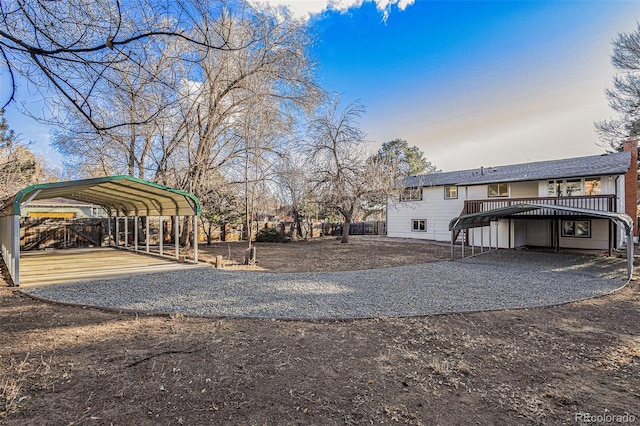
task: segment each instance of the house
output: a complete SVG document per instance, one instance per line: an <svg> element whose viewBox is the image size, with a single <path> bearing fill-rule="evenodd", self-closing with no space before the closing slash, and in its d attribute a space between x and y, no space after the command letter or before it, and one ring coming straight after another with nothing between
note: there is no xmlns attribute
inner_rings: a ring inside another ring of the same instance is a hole
<svg viewBox="0 0 640 426"><path fill-rule="evenodd" d="M495 247L510 248L525 246L589 249L616 249L625 243L625 233L614 221L601 217L594 212L622 212L630 216L634 223L633 235L637 236L637 142L630 141L625 144L623 152L567 159L537 162L413 176L405 178L399 195L388 201L387 218L387 236L447 241L458 238L458 233L450 232L450 223L454 218L494 211L502 213L481 226L471 227L463 232L464 242L487 246L490 240ZM550 206L546 208L527 209L520 212L510 211L508 206Z"/></svg>
<svg viewBox="0 0 640 426"><path fill-rule="evenodd" d="M104 218L108 217L106 211L100 206L94 204L67 199L58 197L56 198L33 201L27 204L24 209L26 217L35 218L60 219L72 219L81 218L85 219L94 218Z"/></svg>

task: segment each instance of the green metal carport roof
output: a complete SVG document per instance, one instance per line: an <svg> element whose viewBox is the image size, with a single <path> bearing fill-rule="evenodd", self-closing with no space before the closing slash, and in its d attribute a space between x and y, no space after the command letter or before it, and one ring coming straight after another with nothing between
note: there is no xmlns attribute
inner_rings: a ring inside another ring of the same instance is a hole
<svg viewBox="0 0 640 426"><path fill-rule="evenodd" d="M201 208L199 201L193 194L148 181L124 175L81 180L49 183L32 185L20 191L2 207L2 215L20 215L23 207L34 200L47 199L59 197L96 204L105 208L110 215L118 214L132 216L158 216L162 215L199 216Z"/></svg>

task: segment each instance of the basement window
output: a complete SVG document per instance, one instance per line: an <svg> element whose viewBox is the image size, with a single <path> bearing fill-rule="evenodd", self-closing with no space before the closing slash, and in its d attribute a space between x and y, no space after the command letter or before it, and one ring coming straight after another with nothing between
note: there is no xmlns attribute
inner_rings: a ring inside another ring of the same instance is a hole
<svg viewBox="0 0 640 426"><path fill-rule="evenodd" d="M412 231L415 232L426 232L426 219L413 219L412 222Z"/></svg>
<svg viewBox="0 0 640 426"><path fill-rule="evenodd" d="M591 220L562 220L562 237L579 238L591 238Z"/></svg>

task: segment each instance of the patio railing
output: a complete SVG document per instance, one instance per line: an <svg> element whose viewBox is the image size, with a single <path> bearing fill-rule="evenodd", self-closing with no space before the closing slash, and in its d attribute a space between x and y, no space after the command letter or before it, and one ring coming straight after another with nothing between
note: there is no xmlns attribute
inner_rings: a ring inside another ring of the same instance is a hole
<svg viewBox="0 0 640 426"><path fill-rule="evenodd" d="M545 204L595 210L612 212L616 211L616 195L592 195L590 196L541 197L513 198L502 198L479 200L466 200L464 204L462 215L477 213L522 203ZM553 212L543 209L518 214L520 215L541 216L551 215ZM570 215L571 213L556 212L557 215Z"/></svg>

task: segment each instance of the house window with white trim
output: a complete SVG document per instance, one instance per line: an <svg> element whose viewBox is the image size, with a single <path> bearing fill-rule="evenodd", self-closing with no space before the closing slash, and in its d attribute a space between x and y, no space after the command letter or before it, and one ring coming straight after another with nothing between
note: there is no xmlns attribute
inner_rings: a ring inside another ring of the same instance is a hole
<svg viewBox="0 0 640 426"><path fill-rule="evenodd" d="M419 186L418 188L403 188L400 192L400 193L399 197L400 201L418 201L422 200L422 190Z"/></svg>
<svg viewBox="0 0 640 426"><path fill-rule="evenodd" d="M560 180L550 180L548 183L548 195L551 196L561 196L563 193L563 182Z"/></svg>
<svg viewBox="0 0 640 426"><path fill-rule="evenodd" d="M584 195L600 195L601 193L601 180L598 176L597 178L585 178L584 183Z"/></svg>
<svg viewBox="0 0 640 426"><path fill-rule="evenodd" d="M562 237L579 238L591 238L591 220L562 220Z"/></svg>
<svg viewBox="0 0 640 426"><path fill-rule="evenodd" d="M500 183L498 184L489 184L488 187L488 196L491 197L508 197L509 195L509 185L506 183Z"/></svg>
<svg viewBox="0 0 640 426"><path fill-rule="evenodd" d="M412 222L412 232L426 232L426 219L413 219Z"/></svg>
<svg viewBox="0 0 640 426"><path fill-rule="evenodd" d="M580 179L567 179L566 182L565 190L565 194L568 196L578 196L582 194L582 180Z"/></svg>
<svg viewBox="0 0 640 426"><path fill-rule="evenodd" d="M548 196L566 196L597 195L601 194L601 179L598 177L593 177L591 178L587 178L561 179L548 181Z"/></svg>
<svg viewBox="0 0 640 426"><path fill-rule="evenodd" d="M447 199L457 199L458 197L458 190L457 186L445 186L444 189L444 198Z"/></svg>

